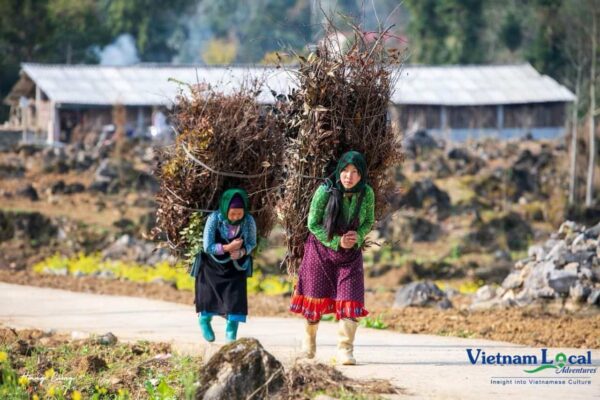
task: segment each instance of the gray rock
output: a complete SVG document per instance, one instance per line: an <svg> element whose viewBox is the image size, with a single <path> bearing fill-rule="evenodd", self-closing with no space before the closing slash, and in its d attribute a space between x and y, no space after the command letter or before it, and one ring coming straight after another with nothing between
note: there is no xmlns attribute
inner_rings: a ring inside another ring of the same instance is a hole
<svg viewBox="0 0 600 400"><path fill-rule="evenodd" d="M520 271L515 271L513 272L512 272L506 277L502 283L502 287L505 289L515 289L519 287L523 284L523 279L521 275L522 275Z"/></svg>
<svg viewBox="0 0 600 400"><path fill-rule="evenodd" d="M573 240L572 245L573 246L577 246L583 243L584 243L585 239L586 239L586 235L584 234L580 234Z"/></svg>
<svg viewBox="0 0 600 400"><path fill-rule="evenodd" d="M412 282L398 289L395 296L394 308L402 308L412 306L425 306L437 303L447 297L445 293L434 283L430 281L424 281L420 282Z"/></svg>
<svg viewBox="0 0 600 400"><path fill-rule="evenodd" d="M571 262L563 267L564 270L573 273L578 273L579 263L575 262Z"/></svg>
<svg viewBox="0 0 600 400"><path fill-rule="evenodd" d="M534 299L534 295L533 295L531 290L527 289L526 289L515 295L513 291L511 298L515 300L516 301L518 305L522 306L530 304Z"/></svg>
<svg viewBox="0 0 600 400"><path fill-rule="evenodd" d="M554 246L546 256L545 259L547 260L551 260L553 261L558 259L567 249L567 245L565 241L561 240Z"/></svg>
<svg viewBox="0 0 600 400"><path fill-rule="evenodd" d="M452 308L453 306L451 302L448 298L444 298L436 304L437 308L444 310Z"/></svg>
<svg viewBox="0 0 600 400"><path fill-rule="evenodd" d="M577 273L569 271L559 270L553 270L548 277L548 286L554 289L557 293L564 294L568 294L570 290L570 287L574 285L577 281Z"/></svg>
<svg viewBox="0 0 600 400"><path fill-rule="evenodd" d="M402 145L410 157L414 158L427 152L437 148L441 147L440 143L433 137L424 130L417 130L413 135L409 135L403 139Z"/></svg>
<svg viewBox="0 0 600 400"><path fill-rule="evenodd" d="M597 289L593 289L587 299L587 303L591 305L600 305L600 288L595 288Z"/></svg>
<svg viewBox="0 0 600 400"><path fill-rule="evenodd" d="M433 208L437 211L438 217L443 219L447 216L451 208L451 202L448 193L439 189L429 178L422 181L415 182L401 201L401 205L405 205L413 208L420 209L427 205Z"/></svg>
<svg viewBox="0 0 600 400"><path fill-rule="evenodd" d="M6 179L9 178L19 178L23 176L25 172L25 166L23 162L18 158L13 157L9 158L0 164L0 178Z"/></svg>
<svg viewBox="0 0 600 400"><path fill-rule="evenodd" d="M542 298L551 299L556 297L557 292L551 287L544 287L537 290L533 293L535 299L536 298Z"/></svg>
<svg viewBox="0 0 600 400"><path fill-rule="evenodd" d="M234 400L251 398L263 399L277 392L284 385L284 372L282 364L269 353L264 348L256 339L244 338L224 346L200 369L199 378L199 386L195 394L195 399L210 400L230 399Z"/></svg>
<svg viewBox="0 0 600 400"><path fill-rule="evenodd" d="M578 230L578 226L575 222L571 221L566 221L561 224L561 225L558 231L559 234L564 234Z"/></svg>
<svg viewBox="0 0 600 400"><path fill-rule="evenodd" d="M73 183L66 185L63 190L64 194L72 194L81 193L85 191L85 187L83 184L79 183Z"/></svg>
<svg viewBox="0 0 600 400"><path fill-rule="evenodd" d="M537 263L531 266L529 273L525 280L524 285L523 285L525 289L528 289L534 292L540 289L548 286L548 277L551 272L555 270L554 262L548 261L544 261L546 262Z"/></svg>
<svg viewBox="0 0 600 400"><path fill-rule="evenodd" d="M579 302L584 302L590 294L591 293L591 289L587 286L585 286L579 282L577 282L572 286L570 287L569 291L569 295L574 301Z"/></svg>
<svg viewBox="0 0 600 400"><path fill-rule="evenodd" d="M498 307L501 305L501 300L496 298L487 301L477 302L472 303L469 307L470 310L475 311L482 311L487 310Z"/></svg>
<svg viewBox="0 0 600 400"><path fill-rule="evenodd" d="M546 251L543 246L539 245L533 245L535 246L531 246L528 250L528 255L529 257L539 261L539 260L543 260L546 256Z"/></svg>
<svg viewBox="0 0 600 400"><path fill-rule="evenodd" d="M584 233L587 238L591 238L596 239L600 236L600 223L599 223L596 225L586 230L585 231Z"/></svg>
<svg viewBox="0 0 600 400"><path fill-rule="evenodd" d="M481 287L480 287L475 294L475 301L486 301L490 300L496 296L496 289L493 287L489 285L485 285Z"/></svg>
<svg viewBox="0 0 600 400"><path fill-rule="evenodd" d="M592 280L593 278L593 273L591 269L589 268L583 267L585 268L582 268L578 275L579 278L584 279Z"/></svg>
<svg viewBox="0 0 600 400"><path fill-rule="evenodd" d="M88 191L92 192L96 192L107 193L108 191L109 182L103 181L93 181L88 187Z"/></svg>
<svg viewBox="0 0 600 400"><path fill-rule="evenodd" d="M94 182L108 182L118 177L118 172L115 166L111 164L110 159L103 159L100 164L96 170L94 176Z"/></svg>
<svg viewBox="0 0 600 400"><path fill-rule="evenodd" d="M529 259L517 261L512 270L506 275L502 284L502 289L493 295L487 292L487 288L482 288L479 294L475 296L473 304L481 303L481 307L491 307L504 306L510 302L518 306L525 306L529 304L555 301L561 297L569 296L568 304L578 307L576 303L581 303L596 304L600 303L600 240L600 224L588 229L574 222L566 221L557 232L551 234L551 238L544 243L532 246L528 249Z"/></svg>
<svg viewBox="0 0 600 400"><path fill-rule="evenodd" d="M50 193L54 195L55 194L62 194L64 191L66 186L64 181L62 180L60 180L51 185L50 189Z"/></svg>
<svg viewBox="0 0 600 400"><path fill-rule="evenodd" d="M97 338L97 343L103 345L112 345L116 344L118 340L116 336L113 333L109 332Z"/></svg>
<svg viewBox="0 0 600 400"><path fill-rule="evenodd" d="M39 200L39 196L37 190L30 184L28 184L17 192L17 195L24 197L32 201L37 201Z"/></svg>
<svg viewBox="0 0 600 400"><path fill-rule="evenodd" d="M418 217L407 217L406 220L406 229L411 232L412 240L415 242L429 242L437 240L441 232L439 225L432 223L426 219Z"/></svg>

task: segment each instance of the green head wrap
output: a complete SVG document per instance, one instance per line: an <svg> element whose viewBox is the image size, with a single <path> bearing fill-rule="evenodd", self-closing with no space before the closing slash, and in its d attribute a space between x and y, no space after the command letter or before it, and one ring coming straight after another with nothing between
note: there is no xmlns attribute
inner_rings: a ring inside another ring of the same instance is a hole
<svg viewBox="0 0 600 400"><path fill-rule="evenodd" d="M244 207L244 215L248 215L249 202L247 193L244 189L238 188L232 188L225 191L222 195L219 202L219 209L220 213L224 220L228 223L232 225L239 225L243 219L234 222L229 220L228 215L229 208L232 198L237 195L242 198L243 203Z"/></svg>
<svg viewBox="0 0 600 400"><path fill-rule="evenodd" d="M335 172L335 187L343 193L354 193L361 192L365 187L367 179L367 166L366 161L363 155L356 151L350 151L343 154L339 160ZM348 190L342 185L340 176L343 169L350 164L355 166L360 174L361 178L359 182L352 188Z"/></svg>

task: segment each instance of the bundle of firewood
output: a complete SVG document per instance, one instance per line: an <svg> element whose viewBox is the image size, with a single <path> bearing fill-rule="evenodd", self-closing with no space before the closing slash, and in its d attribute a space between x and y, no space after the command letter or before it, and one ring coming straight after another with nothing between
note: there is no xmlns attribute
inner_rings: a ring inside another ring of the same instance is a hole
<svg viewBox="0 0 600 400"><path fill-rule="evenodd" d="M261 106L256 100L261 84L257 80L245 84L228 94L223 94L206 85L189 86L189 93L180 95L171 117L177 133L175 144L159 152L156 174L160 182L160 189L158 195L157 225L153 232L154 239L165 241L177 255L186 255L189 260L202 248L202 231L207 213L218 208L218 201L223 191L232 187L242 187L249 193L250 211L256 221L258 237L267 237L275 222L275 209L281 177L281 168L284 143L280 117L271 107Z"/></svg>
<svg viewBox="0 0 600 400"><path fill-rule="evenodd" d="M333 29L307 57L300 57L299 69L295 72L298 86L289 97L289 102L284 106L287 142L284 159L286 176L283 202L281 206L288 250L287 257L287 266L289 274L295 274L303 255L304 243L308 235L307 218L312 195L323 180L334 172L337 160L346 151L355 150L364 154L368 163L369 184L373 187L376 197L376 219L382 218L387 212L387 198L394 192L393 176L387 172L401 163L400 135L392 127L387 117L392 91L401 67L401 50L387 48L385 42L386 32L368 36L355 27L346 50L338 40L340 35Z"/></svg>

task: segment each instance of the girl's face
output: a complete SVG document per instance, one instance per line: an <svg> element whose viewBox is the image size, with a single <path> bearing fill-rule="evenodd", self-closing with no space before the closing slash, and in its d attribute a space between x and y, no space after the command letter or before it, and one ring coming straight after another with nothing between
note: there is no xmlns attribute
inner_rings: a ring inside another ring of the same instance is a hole
<svg viewBox="0 0 600 400"><path fill-rule="evenodd" d="M357 168L353 164L349 164L340 172L340 179L343 186L346 190L351 189L361 180L361 176Z"/></svg>
<svg viewBox="0 0 600 400"><path fill-rule="evenodd" d="M244 209L242 208L229 208L228 213L228 219L233 222L240 220L244 217Z"/></svg>

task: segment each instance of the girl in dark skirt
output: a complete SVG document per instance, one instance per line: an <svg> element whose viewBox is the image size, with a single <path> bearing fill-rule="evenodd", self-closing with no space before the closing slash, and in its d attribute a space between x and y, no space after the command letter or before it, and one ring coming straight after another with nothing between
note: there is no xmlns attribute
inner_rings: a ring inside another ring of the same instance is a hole
<svg viewBox="0 0 600 400"><path fill-rule="evenodd" d="M256 227L254 219L248 212L248 195L243 189L229 189L223 193L219 203L219 210L211 213L206 221L203 238L204 251L199 254L201 264L198 269L195 285L195 304L203 337L210 342L216 340L211 324L212 317L216 315L222 316L227 319L226 330L226 340L230 342L236 340L238 324L246 321L247 311L247 290L246 283L247 279L252 273L252 262L251 253L256 245Z"/></svg>
<svg viewBox="0 0 600 400"><path fill-rule="evenodd" d="M353 354L353 345L359 317L368 316L368 312L364 307L364 286L363 261L361 247L374 222L374 208L375 198L373 190L367 183L366 161L361 153L351 151L344 154L339 161L335 173L335 182L328 181L317 189L311 202L308 219L309 235L305 244L303 259L299 271L299 277L290 306L291 311L302 315L306 318L305 335L303 342L303 353L308 358L314 358L316 350L316 335L319 322L323 314L334 313L339 322L338 335L338 359L341 364L352 365L356 363Z"/></svg>

